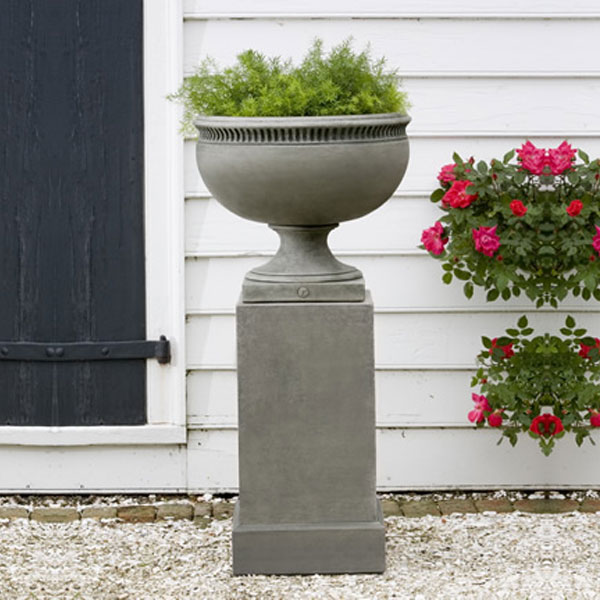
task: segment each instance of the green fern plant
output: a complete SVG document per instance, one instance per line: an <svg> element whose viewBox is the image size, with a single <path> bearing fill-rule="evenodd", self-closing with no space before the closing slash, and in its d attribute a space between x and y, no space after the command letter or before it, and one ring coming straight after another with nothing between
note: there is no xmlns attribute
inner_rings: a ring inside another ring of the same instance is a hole
<svg viewBox="0 0 600 600"><path fill-rule="evenodd" d="M386 70L384 58L372 60L369 47L359 53L353 51L351 38L325 53L322 40L316 39L299 66L294 66L290 60L283 61L280 57L269 58L254 50L242 52L233 66L220 69L211 57L203 60L193 75L187 78L178 91L168 98L182 103L185 109L181 127L184 132L194 132L193 121L197 115L244 116L313 116L366 114L396 112L406 112L409 105L405 93L399 90L400 80L396 70Z"/></svg>

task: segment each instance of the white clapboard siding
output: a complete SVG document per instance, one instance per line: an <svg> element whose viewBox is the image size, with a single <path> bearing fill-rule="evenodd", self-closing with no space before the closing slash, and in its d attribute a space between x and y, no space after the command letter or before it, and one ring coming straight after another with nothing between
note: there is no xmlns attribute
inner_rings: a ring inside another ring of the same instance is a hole
<svg viewBox="0 0 600 600"><path fill-rule="evenodd" d="M440 281L443 273L440 262L423 253L413 255L392 254L388 255L362 255L338 253L340 259L357 267L363 272L367 286L371 291L376 312L445 312L510 311L514 313L532 311L532 304L524 295L507 301L499 300L493 303L487 303L482 288L476 288L472 300L467 300L462 291L463 282L455 279L449 286ZM268 260L266 256L240 256L227 257L191 258L186 261L186 307L189 315L219 313L232 313L239 298L242 280L246 272ZM593 300L586 302L580 299L569 297L560 306L561 312L598 310L598 303ZM555 309L542 309L555 313ZM509 320L517 318L509 316Z"/></svg>
<svg viewBox="0 0 600 600"><path fill-rule="evenodd" d="M441 166L452 161L452 152L481 159L501 158L505 152L529 139L540 146L552 147L567 139L593 156L600 156L600 70L597 59L597 32L600 25L600 5L597 0L576 0L567 6L559 0L532 0L525 5L519 0L403 0L286 0L184 0L184 71L189 74L200 59L210 55L224 66L246 47L298 60L315 37L322 37L328 47L353 35L356 49L370 42L374 56L386 55L389 67L398 68L412 103L409 134L411 155L407 174L393 198L371 216L343 224L330 235L330 244L341 260L361 268L374 299L377 413L378 483L379 490L476 488L562 488L600 485L596 450L589 444L579 449L567 438L549 459L542 456L532 439L522 439L514 450L506 443L496 447L496 431L475 431L465 418L472 405L470 384L482 335L499 335L525 312L538 330L556 331L570 312L595 335L600 333L599 303L569 298L558 311L545 309L536 313L527 298L489 303L478 289L470 301L462 295L462 282L443 285L441 265L417 248L422 229L431 225L443 213L428 200ZM244 273L271 257L278 245L277 235L262 224L248 222L229 213L211 198L196 169L194 141L188 138L184 145L187 344L188 484L191 491L235 491L237 487L237 398L234 313Z"/></svg>
<svg viewBox="0 0 600 600"><path fill-rule="evenodd" d="M514 324L513 316L500 313L396 313L375 314L375 363L378 368L410 368L428 365L441 368L450 366L464 368L474 365L474 358L481 348L481 335L487 335L491 337L501 335L506 327ZM189 316L186 329L188 368L225 367L231 368L236 365L235 346L235 320L233 315L201 315ZM558 329L564 321L564 313L529 313L530 324L541 331ZM589 329L593 335L600 326L600 321L597 313L582 313L577 316L578 325Z"/></svg>
<svg viewBox="0 0 600 600"><path fill-rule="evenodd" d="M592 446L588 441L579 449L571 439L562 439L550 457L544 457L533 439L524 436L513 449L505 439L501 445L497 445L498 432L491 430L459 429L389 429L377 429L377 486L380 491L444 489L568 488L597 487L600 482L597 466L597 446ZM233 430L218 430L207 429L189 431L188 476L190 491L235 491L238 485L237 456L237 432Z"/></svg>
<svg viewBox="0 0 600 600"><path fill-rule="evenodd" d="M474 369L451 371L376 371L375 378L377 415L376 419L378 427L436 427L440 426L471 427L466 415L472 408L470 381ZM190 428L237 428L237 383L235 370L211 371L198 371L190 371L187 379L188 387L188 421Z"/></svg>
<svg viewBox="0 0 600 600"><path fill-rule="evenodd" d="M410 141L410 160L406 175L398 191L411 192L418 191L423 192L435 190L436 178L441 166L450 162L454 150L466 158L472 156L478 159L488 160L495 157L502 158L505 152L514 147L519 147L525 140L525 134L498 138L497 134L485 132L477 136L465 137L463 132L457 132L453 135L442 136L434 135L423 137L417 136L411 137L410 124L408 131ZM532 143L550 147L557 145L567 136L576 147L581 147L592 156L600 156L600 132L591 132L594 137L586 137L587 132L579 132L564 136L543 138L531 136ZM184 149L185 171L185 187L186 195L206 194L207 190L199 175L196 167L194 142L187 141Z"/></svg>
<svg viewBox="0 0 600 600"><path fill-rule="evenodd" d="M186 19L225 16L229 17L275 15L289 19L299 14L308 15L312 18L325 18L330 19L338 15L376 15L380 18L392 19L397 16L414 15L425 18L429 15L474 15L478 17L488 15L497 15L506 18L506 14L512 14L512 18L525 19L532 15L548 18L559 15L563 18L575 18L579 15L598 15L599 9L597 0L575 0L566 5L563 0L531 0L527 3L525 12L523 3L519 0L455 0L450 3L446 0L404 0L400 2L394 0L318 0L256 0L184 0L184 14Z"/></svg>
<svg viewBox="0 0 600 600"><path fill-rule="evenodd" d="M528 72L541 70L558 72L585 71L598 71L597 53L591 51L591 41L596 39L599 23L597 19L579 19L574 27L572 21L563 19L516 20L512 19L425 19L409 19L349 20L187 20L184 25L184 70L189 73L208 54L221 64L230 64L241 50L252 48L270 55L283 55L298 60L303 56L315 37L326 39L328 44L336 44L352 36L359 48L370 42L374 56L386 56L390 65L408 73L430 71L503 72L509 70Z"/></svg>

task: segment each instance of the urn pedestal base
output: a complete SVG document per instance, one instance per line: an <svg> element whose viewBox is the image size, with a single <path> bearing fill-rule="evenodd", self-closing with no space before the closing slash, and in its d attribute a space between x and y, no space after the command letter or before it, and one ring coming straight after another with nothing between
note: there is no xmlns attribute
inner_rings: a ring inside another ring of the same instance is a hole
<svg viewBox="0 0 600 600"><path fill-rule="evenodd" d="M233 537L233 573L364 573L383 572L385 565L383 521L376 493L374 368L373 343L373 306L369 294L363 302L239 303L237 309L239 418L239 468L240 500L236 509Z"/></svg>
<svg viewBox="0 0 600 600"><path fill-rule="evenodd" d="M233 523L233 575L251 574L382 573L385 569L385 527L378 500L378 519L370 522L277 524L263 525L240 525L240 502L236 504Z"/></svg>
<svg viewBox="0 0 600 600"><path fill-rule="evenodd" d="M268 262L251 270L245 277L242 289L242 302L352 302L365 300L365 283L362 274L357 268L338 261L328 247L327 239L329 234L338 224L330 224L318 226L285 226L269 225L280 236L280 246L275 256Z"/></svg>

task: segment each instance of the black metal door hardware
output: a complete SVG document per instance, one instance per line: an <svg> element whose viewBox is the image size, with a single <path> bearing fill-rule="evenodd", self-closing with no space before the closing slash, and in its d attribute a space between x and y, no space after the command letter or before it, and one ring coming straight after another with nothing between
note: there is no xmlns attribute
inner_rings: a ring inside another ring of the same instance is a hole
<svg viewBox="0 0 600 600"><path fill-rule="evenodd" d="M58 362L73 361L116 360L133 359L151 359L156 358L160 364L168 364L171 358L170 351L170 344L164 335L158 341L144 340L131 341L46 343L32 342L0 342L0 360L25 361L54 361Z"/></svg>

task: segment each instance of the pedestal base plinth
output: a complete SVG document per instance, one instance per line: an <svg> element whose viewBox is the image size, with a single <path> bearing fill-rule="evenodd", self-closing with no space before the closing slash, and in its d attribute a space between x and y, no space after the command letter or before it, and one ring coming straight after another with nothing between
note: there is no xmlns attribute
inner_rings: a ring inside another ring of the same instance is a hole
<svg viewBox="0 0 600 600"><path fill-rule="evenodd" d="M240 494L233 535L234 573L342 573L381 572L384 568L384 529L376 492L374 367L373 344L373 306L368 294L364 302L239 303L237 310L239 439L239 472Z"/></svg>
<svg viewBox="0 0 600 600"><path fill-rule="evenodd" d="M239 521L240 506L238 501L235 508L233 528L233 575L253 574L382 573L385 569L385 532L383 518L380 507L377 520L369 522L249 525L241 525Z"/></svg>

